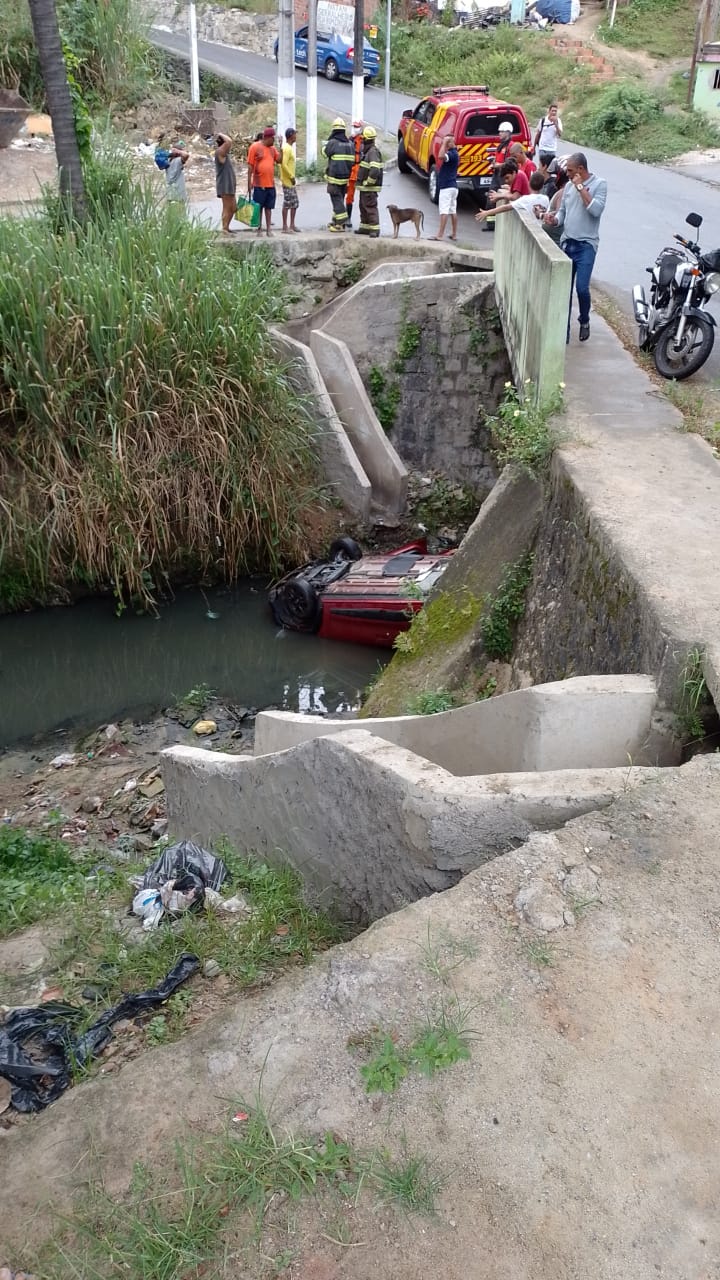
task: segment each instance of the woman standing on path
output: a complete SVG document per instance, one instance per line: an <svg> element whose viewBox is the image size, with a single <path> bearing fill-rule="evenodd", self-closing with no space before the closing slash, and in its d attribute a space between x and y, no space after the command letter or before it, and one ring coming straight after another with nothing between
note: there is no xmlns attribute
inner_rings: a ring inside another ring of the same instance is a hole
<svg viewBox="0 0 720 1280"><path fill-rule="evenodd" d="M221 216L223 233L231 233L232 229L230 223L237 209L236 190L237 181L236 172L230 154L232 139L228 136L221 133L216 136L216 147L214 155L215 166L216 194L220 198L222 209Z"/></svg>

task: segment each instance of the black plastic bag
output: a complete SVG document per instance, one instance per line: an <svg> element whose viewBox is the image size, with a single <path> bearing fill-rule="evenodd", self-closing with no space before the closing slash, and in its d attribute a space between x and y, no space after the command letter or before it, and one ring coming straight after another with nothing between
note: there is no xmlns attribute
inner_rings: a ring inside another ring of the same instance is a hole
<svg viewBox="0 0 720 1280"><path fill-rule="evenodd" d="M219 891L229 874L224 862L208 851L189 841L183 841L165 848L155 863L144 874L140 888L159 888L167 882L188 874L197 877L204 887Z"/></svg>
<svg viewBox="0 0 720 1280"><path fill-rule="evenodd" d="M166 1001L181 984L199 970L200 962L197 956L186 952L158 986L140 993L126 994L79 1037L73 1036L73 1030L84 1013L84 1008L60 1002L50 1002L35 1008L21 1008L10 1013L0 1028L0 1075L9 1080L13 1088L11 1101L16 1110L23 1112L37 1112L54 1102L69 1085L73 1070L83 1067L100 1053L112 1036L111 1025L120 1019L132 1017L146 1009L152 1009ZM31 1042L33 1057L25 1051L26 1042Z"/></svg>

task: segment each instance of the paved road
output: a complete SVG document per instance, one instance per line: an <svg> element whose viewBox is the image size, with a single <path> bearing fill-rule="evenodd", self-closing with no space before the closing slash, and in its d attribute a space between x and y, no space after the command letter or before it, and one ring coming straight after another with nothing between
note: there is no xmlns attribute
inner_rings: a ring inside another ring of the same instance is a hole
<svg viewBox="0 0 720 1280"><path fill-rule="evenodd" d="M606 178L609 185L608 205L602 223L601 245L595 275L626 310L631 313L630 290L635 281L645 281L644 270L675 231L683 231L686 214L693 209L705 218L705 244L720 246L720 188L669 169L642 164L586 149L591 170ZM272 95L276 91L277 70L275 61L225 46L199 42L200 65L230 78L245 82ZM437 214L423 190L420 179L395 173L387 174L386 193L389 200L422 208L426 215L426 233L436 226ZM350 82L330 83L318 77L318 106L330 112L349 115L351 99ZM383 127L384 89L372 86L366 92L365 117L376 126ZM491 237L480 232L473 220L469 200L461 208L461 235L491 242ZM185 56L188 41L171 33L156 31L152 35L158 44ZM415 100L394 92L390 96L391 122L396 122L404 109ZM707 369L712 377L720 377L720 338ZM296 89L299 100L305 99L306 73L296 68Z"/></svg>

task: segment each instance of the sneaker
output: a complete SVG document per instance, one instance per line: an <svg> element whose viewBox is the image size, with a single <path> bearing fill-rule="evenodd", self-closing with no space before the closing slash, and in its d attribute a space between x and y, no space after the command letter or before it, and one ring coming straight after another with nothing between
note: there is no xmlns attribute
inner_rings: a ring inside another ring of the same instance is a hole
<svg viewBox="0 0 720 1280"><path fill-rule="evenodd" d="M581 323L579 329L579 340L583 342L588 340L590 335L590 327L589 323Z"/></svg>

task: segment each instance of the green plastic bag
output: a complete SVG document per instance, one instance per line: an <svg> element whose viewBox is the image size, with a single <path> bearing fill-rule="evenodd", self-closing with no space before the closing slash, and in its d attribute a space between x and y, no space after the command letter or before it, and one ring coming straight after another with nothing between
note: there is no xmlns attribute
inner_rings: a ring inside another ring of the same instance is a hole
<svg viewBox="0 0 720 1280"><path fill-rule="evenodd" d="M261 214L261 207L251 200L240 196L237 201L237 207L235 215L236 220L242 223L252 229L256 229L260 226Z"/></svg>

